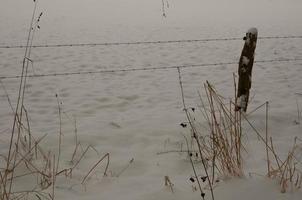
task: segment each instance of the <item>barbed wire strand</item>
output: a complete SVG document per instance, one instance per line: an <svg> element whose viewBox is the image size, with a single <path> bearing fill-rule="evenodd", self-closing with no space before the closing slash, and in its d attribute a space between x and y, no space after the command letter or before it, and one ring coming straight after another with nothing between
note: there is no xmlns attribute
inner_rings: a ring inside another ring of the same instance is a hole
<svg viewBox="0 0 302 200"><path fill-rule="evenodd" d="M195 64L181 65L157 67L134 68L116 69L109 70L103 69L105 70L87 71L83 71L67 72L57 73L37 74L29 75L26 77L31 78L45 77L62 76L85 75L90 74L114 73L123 72L144 71L167 70L171 69L186 68L191 68L206 67L215 66L232 65L236 65L239 63L237 62L222 62L220 63L207 63ZM302 61L302 58L295 58L291 59L281 59L261 60L256 61L253 63L263 63L284 62L289 62ZM14 75L16 76L0 76L0 79L14 79L22 77L19 75Z"/></svg>
<svg viewBox="0 0 302 200"><path fill-rule="evenodd" d="M46 48L65 47L79 47L88 46L92 47L99 46L108 46L129 45L138 45L155 44L159 44L180 43L188 43L201 42L230 41L241 40L244 38L239 38L236 37L232 38L219 38L199 39L193 39L181 40L151 41L146 41L126 42L116 42L96 43L80 43L60 44L49 44L37 45L33 45L32 48ZM263 37L258 37L259 40L281 39L302 39L302 36L267 36ZM0 49L11 49L22 48L26 48L26 46L24 45L0 45Z"/></svg>

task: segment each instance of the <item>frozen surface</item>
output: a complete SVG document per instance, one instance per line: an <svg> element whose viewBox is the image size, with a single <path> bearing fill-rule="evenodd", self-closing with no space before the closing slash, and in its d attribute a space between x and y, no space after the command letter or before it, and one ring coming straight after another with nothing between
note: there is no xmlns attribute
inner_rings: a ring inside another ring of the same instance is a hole
<svg viewBox="0 0 302 200"><path fill-rule="evenodd" d="M157 155L158 152L179 149L184 140L180 133L190 134L178 124L186 120L183 112L177 70L165 70L126 72L37 78L29 78L25 100L25 104L29 112L32 132L39 136L47 132L47 147L56 149L59 126L59 121L56 94L62 102L63 116L64 149L62 157L67 158L73 150L73 117L76 117L79 137L84 144L91 144L102 154L109 152L111 156L110 172L112 176L101 178L102 168L98 169L98 174L88 183L86 192L79 182L89 167L99 157L92 153L79 169L80 176L71 181L72 188L60 179L57 188L57 199L122 199L126 200L177 199L200 199L199 192L192 192L192 184L187 180L192 174L190 163L185 154L176 154L172 153ZM259 31L258 36L302 35L301 10L302 4L299 0L255 1L252 5L251 1L170 0L166 9L167 17L162 17L161 0L60 0L44 1L40 0L39 10L44 12L41 22L41 29L36 35L35 44L85 43L147 41L212 38L243 37L249 27L257 27ZM32 54L34 65L28 73L54 73L108 69L117 69L159 67L192 64L230 62L238 62L244 41L237 40L224 42L135 45L62 48L34 48ZM286 155L295 136L302 137L301 132L302 128L297 116L297 103L302 109L302 65L302 61L289 62L254 63L250 109L255 108L266 101L270 103L270 121L269 130L275 141L278 150ZM241 180L226 180L220 183L215 190L216 199L233 200L243 198L248 200L261 199L273 200L278 199L287 199L300 200L302 196L301 191L280 194L278 184L261 176L265 174L266 167L264 146L255 136L251 128L245 127L246 141L249 151L245 164L246 178ZM182 69L185 96L188 106L194 107L199 103L198 90L203 94L203 83L207 80L214 84L218 91L227 98L233 98L233 73L237 71L237 65L225 65ZM24 45L32 8L32 1L10 0L0 0L0 45ZM302 58L302 39L258 40L255 56L255 60L286 59ZM24 49L0 49L0 64L1 76L19 75ZM3 89L0 89L0 151L8 147L5 143L12 125L12 112ZM2 79L14 107L16 101L19 79ZM260 131L264 130L265 113L263 109L252 114L250 119ZM164 176L169 176L174 185L174 193L164 186ZM123 170L132 158L134 160L124 172Z"/></svg>
<svg viewBox="0 0 302 200"><path fill-rule="evenodd" d="M248 29L247 33L252 33L252 34L257 36L258 32L257 28L252 28Z"/></svg>

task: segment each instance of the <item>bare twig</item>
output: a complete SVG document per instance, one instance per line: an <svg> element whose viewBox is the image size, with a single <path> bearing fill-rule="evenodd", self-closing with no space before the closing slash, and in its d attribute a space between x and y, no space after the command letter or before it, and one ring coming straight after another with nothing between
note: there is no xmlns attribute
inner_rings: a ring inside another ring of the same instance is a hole
<svg viewBox="0 0 302 200"><path fill-rule="evenodd" d="M188 156L190 160L191 165L194 173L194 175L197 181L200 193L201 193L201 196L204 200L204 194L205 194L201 187L201 184L196 171L191 155L190 155L191 153L189 149L189 145L188 140L184 134L183 136L185 139L187 147L187 150Z"/></svg>
<svg viewBox="0 0 302 200"><path fill-rule="evenodd" d="M199 139L197 135L197 132L194 126L193 126L191 118L186 106L185 101L183 88L183 84L182 84L180 68L177 68L177 69L179 76L179 82L181 93L182 100L184 109L186 116L191 128L193 133L193 137L195 140L198 146L199 153L201 157L202 164L206 174L208 182L211 192L212 200L214 200L214 195L212 185L208 172L207 167L205 162L206 162L201 149L201 145ZM202 193L202 198L204 198L204 196Z"/></svg>
<svg viewBox="0 0 302 200"><path fill-rule="evenodd" d="M266 144L266 148L267 160L267 164L268 176L270 176L270 161L269 157L268 144L268 108L269 104L270 103L266 102L266 121L265 126L266 124L266 132L265 130L266 135L265 133L266 137L265 140Z"/></svg>
<svg viewBox="0 0 302 200"><path fill-rule="evenodd" d="M110 157L109 158L110 154L108 153L106 153L98 162L93 165L93 166L86 175L83 179L81 183L82 184L84 184L86 180L94 169L98 166L99 162L100 164L107 156L107 162L106 167L104 172L104 176L108 175L107 174L107 170L109 165Z"/></svg>

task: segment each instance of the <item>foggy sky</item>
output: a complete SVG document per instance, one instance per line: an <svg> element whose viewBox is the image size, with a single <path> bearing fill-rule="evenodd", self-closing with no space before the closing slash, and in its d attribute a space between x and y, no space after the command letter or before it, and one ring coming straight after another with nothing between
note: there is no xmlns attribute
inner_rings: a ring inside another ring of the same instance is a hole
<svg viewBox="0 0 302 200"><path fill-rule="evenodd" d="M45 37L50 32L58 34L65 31L67 35L74 34L78 31L85 30L97 31L104 30L111 26L146 27L210 27L214 28L229 27L246 27L255 26L264 29L267 27L280 27L280 30L295 29L295 32L302 32L302 27L301 23L302 15L302 0L193 0L168 0L169 8L165 7L167 18L162 18L162 0L39 0L38 12L43 11L42 23L43 27L41 30ZM8 37L12 33L17 34L21 31L27 29L30 19L33 7L33 0L0 0L0 36L3 44L3 37ZM67 33L68 29L71 32Z"/></svg>

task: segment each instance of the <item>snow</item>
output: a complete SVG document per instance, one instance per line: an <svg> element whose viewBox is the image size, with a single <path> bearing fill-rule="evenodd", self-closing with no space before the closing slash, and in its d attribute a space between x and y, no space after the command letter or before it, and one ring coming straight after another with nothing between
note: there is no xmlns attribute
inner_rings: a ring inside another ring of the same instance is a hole
<svg viewBox="0 0 302 200"><path fill-rule="evenodd" d="M252 28L248 29L247 33L250 33L257 36L258 35L258 31L257 28Z"/></svg>
<svg viewBox="0 0 302 200"><path fill-rule="evenodd" d="M243 56L242 59L242 63L247 66L249 62L249 59L245 56Z"/></svg>
<svg viewBox="0 0 302 200"><path fill-rule="evenodd" d="M25 100L25 104L29 112L32 132L37 137L48 134L43 144L45 148L57 150L59 123L56 93L62 103L63 117L63 137L62 165L67 167L74 148L74 116L76 119L79 139L83 145L92 145L99 153L89 152L82 163L77 167L73 179L59 178L56 187L56 199L79 199L83 200L106 199L143 200L161 199L165 200L200 199L200 193L192 189L197 185L188 180L193 175L192 168L186 153L163 153L170 150L179 150L186 147L182 134L189 136L189 131L178 125L186 120L182 104L177 70L166 70L126 72L55 77L29 78ZM170 0L166 19L161 16L161 0L86 0L60 0L44 1L40 0L39 10L44 12L40 22L41 30L36 33L35 44L63 44L67 43L149 41L188 39L242 37L248 28L256 26L261 36L288 35L302 35L301 1L256 1L251 5L250 1ZM162 67L178 65L238 61L243 45L243 40L223 42L109 46L65 48L33 48L32 57L34 64L29 73L54 73L108 69ZM289 62L255 63L253 69L253 80L248 111L269 100L269 133L273 137L276 151L285 157L292 146L295 136L301 139L302 121L297 115L297 104L302 108L302 97L294 93L302 93L302 61ZM244 156L244 178L222 179L214 189L215 199L231 200L243 198L247 200L262 199L270 200L281 199L301 200L302 190L281 194L277 181L266 178L266 156L265 147L248 125L244 124L244 140L248 151ZM197 91L204 95L203 84L206 80L210 81L225 98L234 98L233 73L239 69L236 65L181 69L184 88L184 93L188 106L195 107L200 104ZM2 5L0 11L0 45L24 44L32 9L31 1L0 0ZM302 39L273 40L258 40L255 60L264 60L302 57ZM24 49L0 49L0 64L1 76L19 75ZM3 89L0 89L0 152L6 151L13 117ZM82 178L96 161L108 151L110 155L109 176L102 177L105 163L99 166L85 188L81 184ZM265 110L262 108L248 117L261 134L265 131ZM1 79L15 107L19 80L15 79ZM172 183L174 192L163 184L165 175L169 177ZM20 183L21 188L27 186L29 179ZM210 192L206 190L206 199L210 199Z"/></svg>

